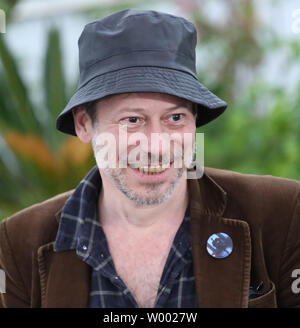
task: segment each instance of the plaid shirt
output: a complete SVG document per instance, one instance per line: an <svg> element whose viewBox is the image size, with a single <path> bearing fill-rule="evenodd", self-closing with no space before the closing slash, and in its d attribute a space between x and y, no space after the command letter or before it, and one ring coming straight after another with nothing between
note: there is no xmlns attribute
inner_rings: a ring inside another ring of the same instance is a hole
<svg viewBox="0 0 300 328"><path fill-rule="evenodd" d="M97 203L102 183L98 168L95 166L80 183L74 192L66 202L62 212L59 227L54 246L54 251L61 251L74 249L79 257L92 267L89 306L97 308L137 308L138 305L130 291L118 275L115 269L111 255L110 255L106 238L98 218L97 209ZM170 308L180 308L184 307L189 308L197 307L197 303L193 270L189 226L190 219L188 210L176 234L165 264L159 285L154 307L159 308L165 307Z"/></svg>

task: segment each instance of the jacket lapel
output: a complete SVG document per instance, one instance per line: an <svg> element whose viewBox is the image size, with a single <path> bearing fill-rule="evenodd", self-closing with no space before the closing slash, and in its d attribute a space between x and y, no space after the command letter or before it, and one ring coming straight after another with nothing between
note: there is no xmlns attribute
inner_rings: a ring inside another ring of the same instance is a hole
<svg viewBox="0 0 300 328"><path fill-rule="evenodd" d="M55 252L53 248L55 242L52 242L42 246L38 250L38 257L37 257L39 269L41 289L41 307L52 308L76 308L88 308L90 284L90 269L89 265L80 259L74 250ZM62 209L55 214L57 221L59 220Z"/></svg>
<svg viewBox="0 0 300 328"><path fill-rule="evenodd" d="M198 180L188 180L190 203L191 225L191 236L195 279L198 304L199 307L248 307L249 287L250 283L251 249L250 230L247 222L238 219L224 218L223 214L226 208L227 200L227 194L219 185L205 173L202 178ZM208 239L212 234L222 232L229 235L233 242L233 251L228 257L220 259L214 258L206 251L206 244Z"/></svg>

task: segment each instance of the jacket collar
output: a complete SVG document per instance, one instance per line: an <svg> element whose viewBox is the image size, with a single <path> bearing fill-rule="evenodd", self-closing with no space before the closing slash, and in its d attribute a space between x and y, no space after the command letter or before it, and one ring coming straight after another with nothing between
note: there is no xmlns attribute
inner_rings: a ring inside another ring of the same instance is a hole
<svg viewBox="0 0 300 328"><path fill-rule="evenodd" d="M199 307L247 307L250 281L251 251L250 233L248 224L242 219L227 218L223 217L228 201L227 192L205 171L201 179L195 180L188 180L188 186L190 201L190 213L191 217L190 226L196 289ZM38 258L41 281L42 299L42 307L88 307L90 282L89 277L90 267L78 257L75 250L60 252L53 252L53 242L39 248ZM206 249L206 242L213 233L225 232L233 239L233 251L227 258L221 259L211 258ZM59 222L62 207L55 215L57 222Z"/></svg>
<svg viewBox="0 0 300 328"><path fill-rule="evenodd" d="M190 203L190 208L191 208L203 215L212 215L221 216L223 215L227 205L227 194L225 190L214 180L210 177L206 171L205 171L201 179L189 179L188 184Z"/></svg>

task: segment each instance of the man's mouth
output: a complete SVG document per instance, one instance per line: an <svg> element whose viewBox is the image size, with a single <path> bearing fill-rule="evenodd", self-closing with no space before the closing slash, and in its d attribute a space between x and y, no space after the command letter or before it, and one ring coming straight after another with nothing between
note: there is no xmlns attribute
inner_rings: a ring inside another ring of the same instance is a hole
<svg viewBox="0 0 300 328"><path fill-rule="evenodd" d="M140 172L141 173L151 175L156 175L161 173L169 169L161 166L141 166L137 167L130 165L130 167Z"/></svg>
<svg viewBox="0 0 300 328"><path fill-rule="evenodd" d="M162 166L152 166L148 167L139 167L138 169L141 173L153 175L153 174L157 174L161 173L167 169L165 168L160 167Z"/></svg>

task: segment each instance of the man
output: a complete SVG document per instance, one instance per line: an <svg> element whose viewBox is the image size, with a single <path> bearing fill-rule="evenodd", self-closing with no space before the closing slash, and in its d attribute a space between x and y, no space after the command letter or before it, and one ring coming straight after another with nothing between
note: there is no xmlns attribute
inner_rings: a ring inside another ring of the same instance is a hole
<svg viewBox="0 0 300 328"><path fill-rule="evenodd" d="M80 79L78 89L56 121L60 131L78 136L82 142L92 143L97 164L75 189L28 208L3 221L0 226L0 267L6 274L6 293L1 294L1 307L278 307L300 307L300 297L295 279L300 265L300 184L296 181L268 176L245 175L229 171L205 168L203 175L195 179L190 178L196 128L217 118L226 109L226 103L210 92L197 80L195 66L196 31L194 25L182 18L153 11L124 10L87 25L79 39ZM173 133L177 136L170 144L170 158L162 141ZM176 161L183 158L187 151L188 155L182 166L175 165ZM157 134L164 136L157 144L151 138ZM108 156L108 166L103 165Z"/></svg>

